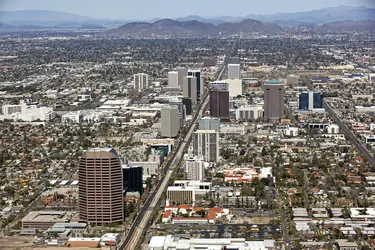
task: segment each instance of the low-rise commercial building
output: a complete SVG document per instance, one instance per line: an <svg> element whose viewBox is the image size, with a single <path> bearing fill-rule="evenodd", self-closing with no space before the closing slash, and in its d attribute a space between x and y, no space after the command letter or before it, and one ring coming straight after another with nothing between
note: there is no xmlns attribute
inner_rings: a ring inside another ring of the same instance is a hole
<svg viewBox="0 0 375 250"><path fill-rule="evenodd" d="M214 250L230 249L253 250L271 250L275 249L275 240L252 241L248 241L244 238L209 239L201 238L183 239L170 235L166 236L156 236L152 237L150 242L148 246L148 250L178 249L191 249Z"/></svg>
<svg viewBox="0 0 375 250"><path fill-rule="evenodd" d="M70 220L72 213L70 213L62 211L30 211L21 221L21 228L24 229L28 228L31 229L46 230L52 226L56 223L66 223Z"/></svg>

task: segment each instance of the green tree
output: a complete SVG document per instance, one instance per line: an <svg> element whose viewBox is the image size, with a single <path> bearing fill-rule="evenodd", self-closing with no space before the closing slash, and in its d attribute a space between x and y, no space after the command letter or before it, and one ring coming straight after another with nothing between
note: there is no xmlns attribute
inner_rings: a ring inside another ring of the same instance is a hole
<svg viewBox="0 0 375 250"><path fill-rule="evenodd" d="M124 202L124 216L127 217L131 214L130 211L130 210L126 202Z"/></svg>
<svg viewBox="0 0 375 250"><path fill-rule="evenodd" d="M240 207L240 200L237 196L235 203L236 207Z"/></svg>

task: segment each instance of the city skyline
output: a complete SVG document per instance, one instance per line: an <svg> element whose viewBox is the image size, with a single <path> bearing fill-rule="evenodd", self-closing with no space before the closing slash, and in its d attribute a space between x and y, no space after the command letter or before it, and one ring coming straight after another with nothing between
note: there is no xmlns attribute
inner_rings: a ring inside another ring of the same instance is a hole
<svg viewBox="0 0 375 250"><path fill-rule="evenodd" d="M254 3L242 0L238 0L229 2L222 2L219 7L216 2L212 0L208 0L203 2L195 0L184 3L179 3L178 7L174 6L173 1L169 0L165 0L157 2L151 2L144 0L133 2L124 2L119 0L95 1L82 0L78 2L71 0L60 1L36 0L32 1L20 0L6 0L1 2L0 7L0 11L37 10L45 10L67 12L94 18L123 19L132 19L136 20L154 18L175 18L193 15L197 15L205 17L232 16L242 16L250 14L257 14L261 15L278 13L283 12L300 12L329 7L335 7L343 5L348 6L358 6L375 7L375 2L368 0L335 0L327 1L319 0L307 3L295 0L287 0L288 3L271 0Z"/></svg>

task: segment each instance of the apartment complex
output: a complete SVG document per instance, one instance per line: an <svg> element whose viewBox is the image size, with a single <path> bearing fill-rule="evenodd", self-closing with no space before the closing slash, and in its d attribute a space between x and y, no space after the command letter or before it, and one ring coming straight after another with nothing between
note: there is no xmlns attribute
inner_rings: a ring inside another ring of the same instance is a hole
<svg viewBox="0 0 375 250"><path fill-rule="evenodd" d="M148 87L148 74L140 73L134 75L134 88L140 90L149 88Z"/></svg>
<svg viewBox="0 0 375 250"><path fill-rule="evenodd" d="M188 158L185 162L185 171L187 176L187 180L193 180L200 181L204 180L205 176L205 172L204 161L195 157L190 157L192 158Z"/></svg>
<svg viewBox="0 0 375 250"><path fill-rule="evenodd" d="M218 162L219 160L219 133L214 130L197 130L193 135L193 154L199 158L201 158L205 161L210 162Z"/></svg>

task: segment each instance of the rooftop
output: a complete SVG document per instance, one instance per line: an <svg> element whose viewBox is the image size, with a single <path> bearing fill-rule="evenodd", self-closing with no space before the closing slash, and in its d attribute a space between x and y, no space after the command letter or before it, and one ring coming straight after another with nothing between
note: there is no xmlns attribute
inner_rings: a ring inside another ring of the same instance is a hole
<svg viewBox="0 0 375 250"><path fill-rule="evenodd" d="M279 80L268 80L264 83L267 84L285 84L281 81Z"/></svg>
<svg viewBox="0 0 375 250"><path fill-rule="evenodd" d="M21 221L24 222L32 221L37 222L64 222L68 220L67 212L61 211L32 211L26 215Z"/></svg>
<svg viewBox="0 0 375 250"><path fill-rule="evenodd" d="M83 241L88 242L95 241L100 242L101 238L69 238L68 242L69 241Z"/></svg>

